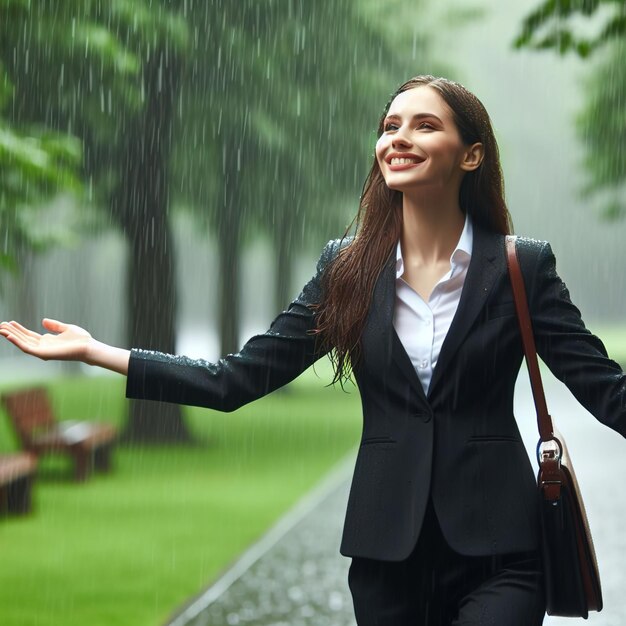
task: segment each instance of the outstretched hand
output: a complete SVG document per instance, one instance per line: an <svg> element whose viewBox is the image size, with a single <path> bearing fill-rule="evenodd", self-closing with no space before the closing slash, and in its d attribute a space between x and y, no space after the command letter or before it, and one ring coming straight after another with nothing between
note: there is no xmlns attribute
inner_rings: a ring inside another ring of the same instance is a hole
<svg viewBox="0 0 626 626"><path fill-rule="evenodd" d="M28 329L14 321L0 323L0 334L24 352L44 360L56 359L61 360L77 360L81 361L86 359L89 344L92 340L91 335L81 327L46 318L42 322L43 327L50 332L43 335Z"/></svg>

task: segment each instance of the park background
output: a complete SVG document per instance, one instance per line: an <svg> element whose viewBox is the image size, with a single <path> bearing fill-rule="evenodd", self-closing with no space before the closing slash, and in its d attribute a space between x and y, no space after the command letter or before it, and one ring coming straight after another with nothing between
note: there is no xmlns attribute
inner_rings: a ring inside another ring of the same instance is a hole
<svg viewBox="0 0 626 626"><path fill-rule="evenodd" d="M317 254L328 239L342 234L354 213L372 154L377 118L394 88L412 74L431 73L456 78L479 96L490 113L500 146L508 200L517 233L551 241L559 269L589 326L604 338L614 359L626 363L626 291L624 282L626 86L623 2L465 2L341 0L334 2L220 0L198 1L35 2L0 0L0 257L2 264L1 318L17 319L36 329L44 315L86 326L98 339L122 346L141 346L214 359L238 348L246 337L265 328L312 274ZM291 388L230 416L123 400L123 380L81 366L32 362L5 343L0 346L1 389L45 382L62 417L104 419L118 423L128 443L117 450L115 474L72 485L59 462L43 462L32 517L0 520L0 622L10 624L159 624L207 584L359 442L358 394L325 388L330 379L324 364ZM18 446L5 415L0 423L0 453Z"/></svg>

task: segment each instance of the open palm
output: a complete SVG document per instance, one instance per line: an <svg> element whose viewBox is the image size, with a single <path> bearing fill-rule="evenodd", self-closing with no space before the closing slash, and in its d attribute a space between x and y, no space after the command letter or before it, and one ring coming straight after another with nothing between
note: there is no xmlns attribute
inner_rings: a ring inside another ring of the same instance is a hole
<svg viewBox="0 0 626 626"><path fill-rule="evenodd" d="M24 352L44 360L54 359L61 360L81 360L85 358L88 346L92 338L89 332L78 326L65 323L50 319L44 319L41 324L52 333L40 334L30 330L15 321L0 323L0 334Z"/></svg>

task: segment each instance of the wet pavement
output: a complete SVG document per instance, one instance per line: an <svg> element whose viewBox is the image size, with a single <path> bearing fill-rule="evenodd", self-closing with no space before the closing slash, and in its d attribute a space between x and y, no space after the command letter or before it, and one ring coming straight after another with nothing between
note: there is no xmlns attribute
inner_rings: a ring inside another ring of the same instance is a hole
<svg viewBox="0 0 626 626"><path fill-rule="evenodd" d="M311 494L258 544L245 554L235 566L170 622L170 626L235 626L247 624L258 626L355 626L347 580L349 561L338 552L353 457ZM600 614L592 614L586 623L607 626L626 626L626 535L622 531L622 521L626 516L626 443L619 435L597 423L572 397L560 383L548 378L545 382L549 409L565 434L586 504L601 570L605 608ZM537 439L534 412L528 386L523 377L516 399L516 413L524 441L532 452ZM545 626L570 626L583 620L546 617Z"/></svg>
<svg viewBox="0 0 626 626"><path fill-rule="evenodd" d="M247 554L225 576L187 608L170 626L229 626L253 624L259 626L355 626L347 580L347 574L350 560L339 555L340 536L348 494L350 473L352 464L348 462L336 471L333 479L327 482L297 510L291 514L282 528L275 529Z"/></svg>

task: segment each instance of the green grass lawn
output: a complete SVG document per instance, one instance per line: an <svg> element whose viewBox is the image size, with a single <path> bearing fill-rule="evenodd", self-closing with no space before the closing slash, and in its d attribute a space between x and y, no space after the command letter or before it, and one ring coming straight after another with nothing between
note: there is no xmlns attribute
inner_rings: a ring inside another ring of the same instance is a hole
<svg viewBox="0 0 626 626"><path fill-rule="evenodd" d="M81 485L69 481L69 467L63 462L43 462L34 494L35 512L27 517L5 517L0 520L0 625L5 626L155 626L164 622L173 610L205 587L357 444L360 428L360 408L356 391L349 394L324 386L330 379L325 375L320 379L309 371L285 393L279 392L229 415L190 407L185 415L200 444L192 447L118 447L114 457L114 474L100 475ZM121 424L125 410L124 381L121 377L80 378L54 380L49 385L58 413L68 419L101 419ZM5 415L0 419L0 451L8 451L16 446Z"/></svg>

